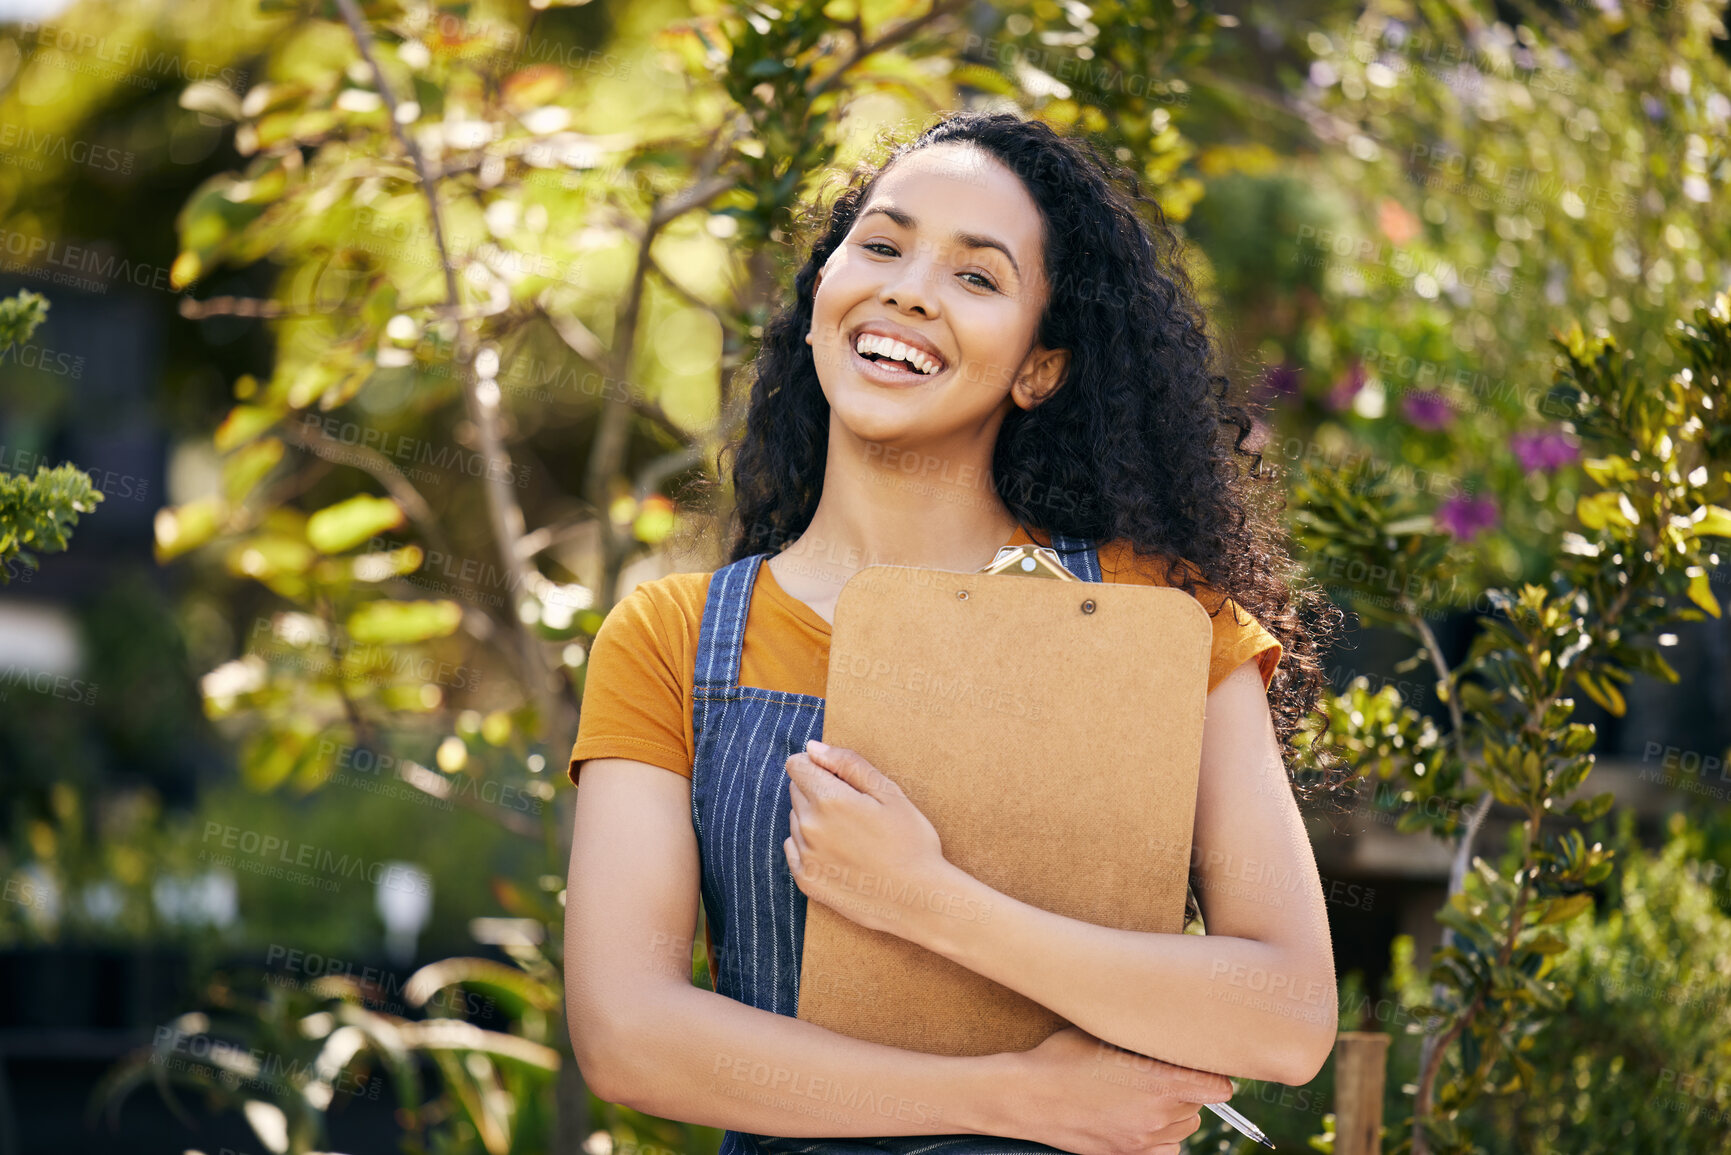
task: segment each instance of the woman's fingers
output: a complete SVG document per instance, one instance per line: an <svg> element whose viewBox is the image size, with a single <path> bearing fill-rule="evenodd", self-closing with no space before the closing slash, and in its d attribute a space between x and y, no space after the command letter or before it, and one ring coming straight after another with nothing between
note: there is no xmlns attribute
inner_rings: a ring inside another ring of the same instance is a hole
<svg viewBox="0 0 1731 1155"><path fill-rule="evenodd" d="M895 784L863 756L851 748L828 746L816 739L807 741L806 752L819 767L828 771L855 790L880 800L897 792Z"/></svg>

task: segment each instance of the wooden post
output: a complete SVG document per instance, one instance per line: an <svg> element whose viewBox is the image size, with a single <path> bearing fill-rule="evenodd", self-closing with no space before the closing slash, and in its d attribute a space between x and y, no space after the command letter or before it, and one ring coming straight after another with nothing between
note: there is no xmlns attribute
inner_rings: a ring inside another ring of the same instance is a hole
<svg viewBox="0 0 1731 1155"><path fill-rule="evenodd" d="M1339 1033L1335 1053L1335 1155L1381 1155L1382 1146L1380 1138L1389 1036L1383 1032L1344 1031Z"/></svg>

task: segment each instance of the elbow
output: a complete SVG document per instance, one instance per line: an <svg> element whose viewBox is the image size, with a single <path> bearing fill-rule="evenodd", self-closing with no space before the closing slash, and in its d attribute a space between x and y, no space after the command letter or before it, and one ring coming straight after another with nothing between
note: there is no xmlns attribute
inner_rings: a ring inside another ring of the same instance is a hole
<svg viewBox="0 0 1731 1155"><path fill-rule="evenodd" d="M1338 1033L1338 1018L1332 1007L1325 1016L1319 1016L1318 1022L1308 1024L1290 1040L1286 1053L1282 1057L1271 1081L1294 1087L1307 1085L1319 1075L1333 1052Z"/></svg>
<svg viewBox="0 0 1731 1155"><path fill-rule="evenodd" d="M606 1102L636 1109L637 1094L629 1045L634 1032L614 1015L595 1009L587 1009L579 1013L574 1007L569 1021L573 1055L584 1083L596 1096Z"/></svg>

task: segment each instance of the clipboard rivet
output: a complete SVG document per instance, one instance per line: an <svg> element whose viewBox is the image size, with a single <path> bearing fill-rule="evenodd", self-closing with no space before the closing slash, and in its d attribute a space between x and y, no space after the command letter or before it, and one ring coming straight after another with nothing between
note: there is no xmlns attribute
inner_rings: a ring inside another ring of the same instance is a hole
<svg viewBox="0 0 1731 1155"><path fill-rule="evenodd" d="M1090 614L1094 612L1096 607L1096 602L1092 599L1087 599L1081 604L1081 608L1084 613Z"/></svg>
<svg viewBox="0 0 1731 1155"><path fill-rule="evenodd" d="M957 590L957 596L959 600L967 600L969 596L969 592L965 589Z"/></svg>

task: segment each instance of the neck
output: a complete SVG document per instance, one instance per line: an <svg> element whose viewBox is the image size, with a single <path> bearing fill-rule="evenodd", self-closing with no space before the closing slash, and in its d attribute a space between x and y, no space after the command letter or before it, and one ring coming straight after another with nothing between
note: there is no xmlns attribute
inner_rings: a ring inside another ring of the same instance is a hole
<svg viewBox="0 0 1731 1155"><path fill-rule="evenodd" d="M823 492L809 528L784 551L802 561L802 568L841 580L867 565L886 564L958 571L974 571L990 562L998 549L1016 533L1019 522L991 487L991 444L974 444L965 451L902 448L858 441L832 424Z"/></svg>

